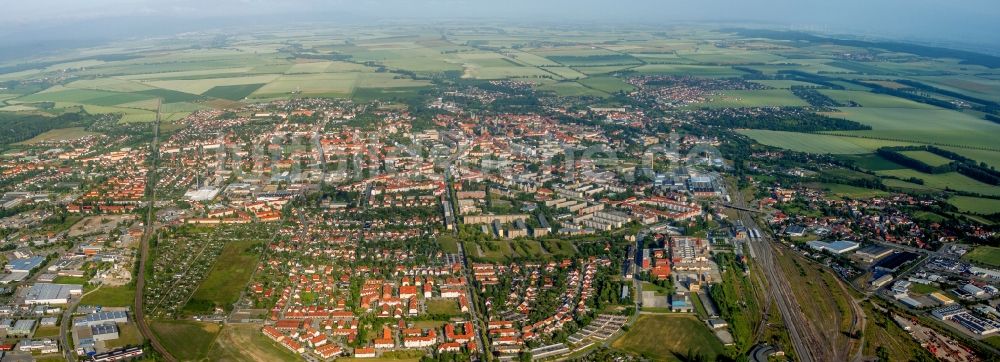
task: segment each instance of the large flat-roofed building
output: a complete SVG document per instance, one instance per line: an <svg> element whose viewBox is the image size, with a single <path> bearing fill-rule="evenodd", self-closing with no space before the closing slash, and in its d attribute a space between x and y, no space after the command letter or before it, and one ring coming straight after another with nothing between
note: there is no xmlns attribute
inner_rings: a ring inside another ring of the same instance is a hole
<svg viewBox="0 0 1000 362"><path fill-rule="evenodd" d="M5 265L5 270L14 273L22 272L23 273L28 273L33 269L40 266L45 262L45 258L41 256L33 256L33 257L14 259L9 261L7 265Z"/></svg>
<svg viewBox="0 0 1000 362"><path fill-rule="evenodd" d="M73 324L80 326L90 326L109 323L128 323L128 316L126 311L113 311L111 312L99 312L88 314L86 316L75 318Z"/></svg>
<svg viewBox="0 0 1000 362"><path fill-rule="evenodd" d="M855 253L856 256L862 259L867 262L873 262L880 259L892 254L894 249L888 247L877 245L871 245L860 249Z"/></svg>
<svg viewBox="0 0 1000 362"><path fill-rule="evenodd" d="M894 253L880 260L874 265L876 270L890 272L894 272L904 265L919 258L920 254L912 252L903 251L901 252Z"/></svg>
<svg viewBox="0 0 1000 362"><path fill-rule="evenodd" d="M118 339L119 337L119 331L115 323L108 323L106 324L100 324L91 326L92 338L96 341L104 341Z"/></svg>
<svg viewBox="0 0 1000 362"><path fill-rule="evenodd" d="M24 304L67 304L72 296L79 296L82 292L82 286L73 284L36 283L27 289L24 295Z"/></svg>
<svg viewBox="0 0 1000 362"><path fill-rule="evenodd" d="M20 320L17 320L12 327L7 330L8 335L25 336L30 336L34 332L36 321L32 319L24 319Z"/></svg>
<svg viewBox="0 0 1000 362"><path fill-rule="evenodd" d="M818 251L828 251L837 254L841 254L858 249L860 244L855 242L844 240L832 241L828 242L815 240L807 243L812 248Z"/></svg>

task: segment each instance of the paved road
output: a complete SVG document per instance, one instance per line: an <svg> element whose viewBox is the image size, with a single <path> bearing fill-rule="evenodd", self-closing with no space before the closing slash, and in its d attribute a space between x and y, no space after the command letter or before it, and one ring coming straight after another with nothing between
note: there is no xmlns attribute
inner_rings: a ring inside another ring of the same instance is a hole
<svg viewBox="0 0 1000 362"><path fill-rule="evenodd" d="M147 210L145 230L141 241L134 304L134 314L137 326L145 339L149 340L153 348L167 361L178 361L170 353L156 338L152 332L144 316L143 302L145 274L149 252L149 241L155 232L153 207L156 201L156 190L155 186L158 155L158 142L160 122L160 107L158 105L156 121L154 125L154 134L150 154L151 159L150 166L147 176L147 187L152 191Z"/></svg>

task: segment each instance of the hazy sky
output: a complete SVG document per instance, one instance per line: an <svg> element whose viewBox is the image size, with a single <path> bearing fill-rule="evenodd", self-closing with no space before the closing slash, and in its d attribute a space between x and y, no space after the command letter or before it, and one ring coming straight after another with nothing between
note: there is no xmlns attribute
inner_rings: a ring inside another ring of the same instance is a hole
<svg viewBox="0 0 1000 362"><path fill-rule="evenodd" d="M633 1L577 0L214 0L6 0L0 16L0 41L11 43L37 29L57 29L68 38L72 33L94 31L106 36L110 34L135 34L174 24L174 28L238 25L241 19L254 18L248 23L259 24L271 18L276 23L300 19L340 21L346 20L365 21L389 20L491 18L501 21L524 21L634 23L652 24L682 21L745 21L770 23L795 29L873 35L895 38L914 38L1000 45L1000 0L637 0ZM59 31L48 35L58 37ZM103 27L111 29L100 33Z"/></svg>

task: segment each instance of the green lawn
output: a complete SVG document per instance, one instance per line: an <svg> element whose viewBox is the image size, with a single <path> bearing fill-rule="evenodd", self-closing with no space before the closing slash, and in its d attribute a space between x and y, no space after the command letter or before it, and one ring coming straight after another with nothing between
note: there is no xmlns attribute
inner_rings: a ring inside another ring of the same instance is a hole
<svg viewBox="0 0 1000 362"><path fill-rule="evenodd" d="M81 300L80 305L97 305L111 307L115 307L130 306L134 304L135 290L126 286L118 287L102 286L86 295Z"/></svg>
<svg viewBox="0 0 1000 362"><path fill-rule="evenodd" d="M987 265L993 267L1000 267L1000 247L980 246L974 249L963 256L963 259L970 261Z"/></svg>
<svg viewBox="0 0 1000 362"><path fill-rule="evenodd" d="M133 322L123 324L119 323L119 338L114 340L107 341L105 346L110 349L122 347L130 345L140 345L145 341L134 322Z"/></svg>
<svg viewBox="0 0 1000 362"><path fill-rule="evenodd" d="M182 361L199 360L206 357L221 329L220 325L216 323L205 323L193 321L179 320L175 321L153 321L150 327L164 347L171 351L175 357Z"/></svg>
<svg viewBox="0 0 1000 362"><path fill-rule="evenodd" d="M927 294L939 291L939 289L931 285L918 283L912 283L910 287L910 291L917 294Z"/></svg>
<svg viewBox="0 0 1000 362"><path fill-rule="evenodd" d="M458 303L455 299L434 299L432 300L427 300L426 305L427 313L437 315L460 315L461 313Z"/></svg>
<svg viewBox="0 0 1000 362"><path fill-rule="evenodd" d="M1000 349L1000 336L995 335L983 339L984 342L995 348L996 348Z"/></svg>
<svg viewBox="0 0 1000 362"><path fill-rule="evenodd" d="M53 283L62 284L74 284L83 285L88 284L89 278L83 277L61 276L57 276L53 281Z"/></svg>
<svg viewBox="0 0 1000 362"><path fill-rule="evenodd" d="M458 247L457 240L453 235L443 234L438 236L437 240L442 250L448 253L458 253Z"/></svg>
<svg viewBox="0 0 1000 362"><path fill-rule="evenodd" d="M52 337L59 336L60 332L60 326L39 326L35 331L32 338Z"/></svg>
<svg viewBox="0 0 1000 362"><path fill-rule="evenodd" d="M668 360L672 361L681 360L676 356L687 356L689 352L700 356L705 360L714 360L718 356L726 354L726 349L705 324L693 316L676 314L664 314L660 315L640 315L635 325L629 328L628 332L612 344L613 347L652 358L656 360Z"/></svg>

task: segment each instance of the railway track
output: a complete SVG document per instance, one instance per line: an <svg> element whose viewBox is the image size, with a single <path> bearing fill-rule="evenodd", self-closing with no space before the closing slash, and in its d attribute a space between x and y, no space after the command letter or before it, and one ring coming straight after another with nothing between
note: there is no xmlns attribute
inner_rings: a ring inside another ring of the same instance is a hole
<svg viewBox="0 0 1000 362"><path fill-rule="evenodd" d="M775 301L785 323L795 353L799 360L804 362L823 361L831 361L830 357L822 347L827 342L820 338L802 312L788 282L776 262L771 237L762 233L757 233L756 237L752 238L748 244L758 264L761 268L771 296ZM731 193L739 218L746 227L759 229L759 226L750 213L743 198L738 189L729 188L736 191Z"/></svg>
<svg viewBox="0 0 1000 362"><path fill-rule="evenodd" d="M134 303L134 313L137 326L142 335L160 355L163 359L173 362L177 360L158 340L146 321L144 313L144 293L145 273L149 251L149 241L155 232L153 210L156 200L156 191L155 187L158 156L158 142L160 123L160 105L163 101L158 99L158 105L154 127L154 133L150 151L151 157L150 168L147 175L147 186L150 190L149 208L147 208L146 223L143 236L140 242L140 251Z"/></svg>

